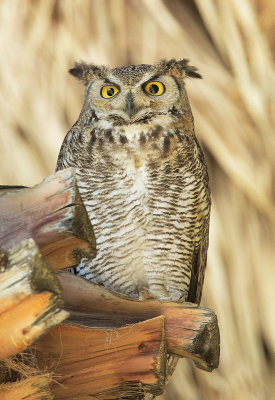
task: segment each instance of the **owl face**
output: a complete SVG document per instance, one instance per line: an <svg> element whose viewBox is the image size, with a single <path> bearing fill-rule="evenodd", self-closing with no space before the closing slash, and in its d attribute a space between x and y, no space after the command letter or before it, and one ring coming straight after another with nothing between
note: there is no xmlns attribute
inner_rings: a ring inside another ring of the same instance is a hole
<svg viewBox="0 0 275 400"><path fill-rule="evenodd" d="M93 109L98 117L108 116L110 121L110 119L120 120L130 123L135 123L147 117L153 117L165 113L177 103L180 95L178 86L173 77L163 75L157 76L153 76L149 72L141 79L136 82L126 82L111 72L105 79L100 79L92 80L88 88L88 100L91 104Z"/></svg>
<svg viewBox="0 0 275 400"><path fill-rule="evenodd" d="M171 59L170 61L161 61L153 65L135 65L122 67L111 69L101 66L83 64L76 64L74 68L69 71L87 85L86 92L86 102L93 110L97 118L117 124L126 125L147 122L162 115L171 114L182 114L182 110L187 98L185 90L184 77L200 77L195 68L188 65L187 60L176 61Z"/></svg>

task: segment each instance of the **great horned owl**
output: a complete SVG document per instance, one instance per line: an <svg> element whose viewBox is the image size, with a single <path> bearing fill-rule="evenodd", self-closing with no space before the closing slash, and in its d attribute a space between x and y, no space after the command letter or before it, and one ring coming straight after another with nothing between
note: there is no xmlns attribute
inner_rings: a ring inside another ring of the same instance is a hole
<svg viewBox="0 0 275 400"><path fill-rule="evenodd" d="M69 72L86 84L85 101L79 118L65 138L58 157L57 170L69 167L77 167L79 189L95 232L98 255L92 260L84 259L76 269L77 274L96 283L100 283L113 290L136 298L147 292L150 296L163 300L200 302L205 270L208 240L210 205L210 195L207 169L203 153L194 132L193 118L185 87L185 78L201 78L195 67L189 65L187 60L158 61L155 65L133 65L111 69L93 64L77 63Z"/></svg>

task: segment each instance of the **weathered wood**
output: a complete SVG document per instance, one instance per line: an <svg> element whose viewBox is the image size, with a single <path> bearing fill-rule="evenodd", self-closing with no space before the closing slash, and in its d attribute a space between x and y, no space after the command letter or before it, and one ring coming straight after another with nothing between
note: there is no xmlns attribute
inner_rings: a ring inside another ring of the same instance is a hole
<svg viewBox="0 0 275 400"><path fill-rule="evenodd" d="M168 351L181 357L186 357L192 359L199 368L210 371L218 367L219 359L219 330L216 315L212 310L198 306L192 303L184 303L164 302L153 300L140 301L136 300L132 300L125 296L110 291L101 286L96 285L88 281L68 273L59 273L59 278L62 288L65 305L64 306L70 313L69 321L80 323L90 326L113 327L118 327L127 324L132 324L161 315L165 316L165 330L167 341Z"/></svg>
<svg viewBox="0 0 275 400"><path fill-rule="evenodd" d="M52 385L51 389L56 399L66 399L70 400L81 399L118 399L122 398L135 399L145 391L157 395L161 394L164 388L166 365L166 352L164 332L164 318L163 316L118 329L101 329L75 326L67 324L62 324L51 329L34 347L35 354L37 359L39 368L46 371L50 369L57 374L56 381Z"/></svg>
<svg viewBox="0 0 275 400"><path fill-rule="evenodd" d="M5 271L6 267L6 266L8 262L7 252L5 252L0 246L0 273Z"/></svg>
<svg viewBox="0 0 275 400"><path fill-rule="evenodd" d="M24 239L32 237L35 241L39 248L41 253L55 270L66 268L77 265L84 256L91 258L95 257L95 241L92 227L78 191L74 168L68 168L48 177L41 183L31 188L26 188L12 189L8 192L6 187L0 191L0 245L4 250L8 250L15 243Z"/></svg>
<svg viewBox="0 0 275 400"><path fill-rule="evenodd" d="M7 261L1 270L0 277L0 359L6 358L16 354L23 350L50 328L64 320L68 316L67 312L60 310L62 304L61 291L60 286L55 274L43 259L40 254L38 248L32 239L27 239L13 246L7 253Z"/></svg>
<svg viewBox="0 0 275 400"><path fill-rule="evenodd" d="M53 400L54 398L50 391L49 386L51 379L50 374L39 376L35 376L25 379L20 380L16 382L4 384L0 385L0 400L20 400L24 399L37 400Z"/></svg>
<svg viewBox="0 0 275 400"><path fill-rule="evenodd" d="M41 292L46 290L51 292L57 296L57 306L62 306L61 293L61 287L55 273L42 257L37 246L32 239L26 239L12 246L5 254L6 259L4 263L0 261L0 266L1 270L0 275L0 315L10 308L15 306L27 297L33 294Z"/></svg>
<svg viewBox="0 0 275 400"><path fill-rule="evenodd" d="M16 306L1 314L0 317L0 324L1 328L0 333L0 341L1 345L0 350L0 359L6 358L14 355L22 351L49 329L50 327L59 323L68 315L66 313L56 309L56 297L52 295L52 293L46 291L28 297Z"/></svg>

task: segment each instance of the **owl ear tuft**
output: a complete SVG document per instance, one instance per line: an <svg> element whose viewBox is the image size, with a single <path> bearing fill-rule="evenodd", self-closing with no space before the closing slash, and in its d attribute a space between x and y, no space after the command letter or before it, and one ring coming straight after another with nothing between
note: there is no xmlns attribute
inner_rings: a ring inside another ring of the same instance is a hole
<svg viewBox="0 0 275 400"><path fill-rule="evenodd" d="M160 61L159 66L161 66L165 68L165 72L175 76L179 78L189 77L192 78L197 78L202 79L202 76L197 72L197 68L193 66L189 65L189 60L185 59L180 60L172 59L167 61L165 60Z"/></svg>
<svg viewBox="0 0 275 400"><path fill-rule="evenodd" d="M80 63L75 63L74 67L69 70L69 73L78 79L86 85L88 84L91 79L100 79L104 78L108 70L108 68L104 66L101 66L93 64L88 64L84 62L78 62Z"/></svg>

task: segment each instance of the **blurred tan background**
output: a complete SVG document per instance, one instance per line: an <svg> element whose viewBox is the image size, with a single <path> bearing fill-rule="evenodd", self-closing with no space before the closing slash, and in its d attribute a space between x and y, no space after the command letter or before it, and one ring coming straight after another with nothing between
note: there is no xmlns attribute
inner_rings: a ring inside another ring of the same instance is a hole
<svg viewBox="0 0 275 400"><path fill-rule="evenodd" d="M67 72L76 59L114 66L135 63L150 63L162 58L189 58L205 78L201 81L187 81L187 88L194 114L197 134L204 147L208 160L213 202L208 266L202 304L214 309L218 316L221 333L221 359L219 369L211 373L198 370L188 360L182 360L162 399L169 400L275 400L275 234L274 230L275 214L275 136L275 2L271 0L73 0L1 0L0 5L0 184L34 185L54 171L58 152L64 136L79 115L85 90Z"/></svg>

